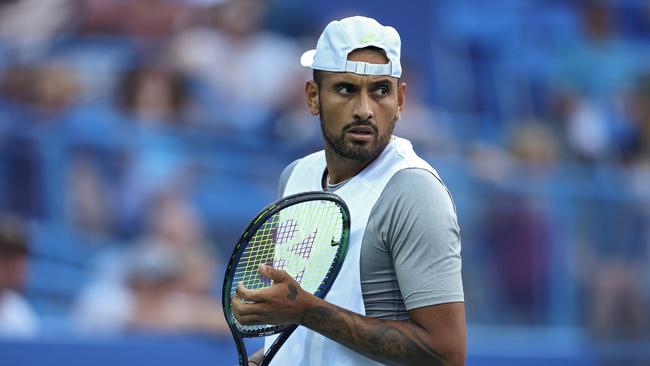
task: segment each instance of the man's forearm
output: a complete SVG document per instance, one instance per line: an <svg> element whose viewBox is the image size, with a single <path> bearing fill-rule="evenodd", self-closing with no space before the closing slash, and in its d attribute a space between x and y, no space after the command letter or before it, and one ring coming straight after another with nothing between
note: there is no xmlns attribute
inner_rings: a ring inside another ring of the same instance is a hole
<svg viewBox="0 0 650 366"><path fill-rule="evenodd" d="M429 336L426 331L413 322L403 321L384 320L366 317L325 302L318 302L306 310L300 324L314 331L374 360L391 365L444 365L443 357L426 341Z"/></svg>

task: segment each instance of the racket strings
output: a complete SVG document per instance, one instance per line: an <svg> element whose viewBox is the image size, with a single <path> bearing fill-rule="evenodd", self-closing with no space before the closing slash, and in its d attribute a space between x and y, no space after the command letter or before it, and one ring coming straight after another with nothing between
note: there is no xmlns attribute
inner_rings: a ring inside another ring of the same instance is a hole
<svg viewBox="0 0 650 366"><path fill-rule="evenodd" d="M306 260L308 260L310 257L315 239L318 231L316 231L299 243L293 245L290 251L296 254L300 256Z"/></svg>
<svg viewBox="0 0 650 366"><path fill-rule="evenodd" d="M251 237L236 267L232 283L231 294L234 294L237 284L241 281L248 289L259 289L268 287L273 283L259 274L259 264L268 264L277 269L285 270L306 290L315 294L330 275L333 264L339 256L340 248L337 244L341 242L343 233L343 219L341 207L331 201L307 201L287 207L266 220ZM271 332L279 326L263 325L244 326L237 323L238 328L243 331L257 333Z"/></svg>

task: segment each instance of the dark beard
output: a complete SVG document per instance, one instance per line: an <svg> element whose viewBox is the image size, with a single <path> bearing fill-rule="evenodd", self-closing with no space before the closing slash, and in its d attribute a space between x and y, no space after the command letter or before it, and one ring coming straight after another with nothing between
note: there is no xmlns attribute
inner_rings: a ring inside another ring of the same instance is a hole
<svg viewBox="0 0 650 366"><path fill-rule="evenodd" d="M357 120L345 126L338 136L329 134L326 130L323 123L323 111L321 107L320 120L321 130L326 144L332 149L335 154L346 159L360 161L370 161L375 159L384 149L388 144L393 131L392 127L387 136L380 136L376 125L366 120ZM359 126L369 126L375 131L374 139L370 145L365 145L350 143L346 143L345 136L346 132L350 129Z"/></svg>

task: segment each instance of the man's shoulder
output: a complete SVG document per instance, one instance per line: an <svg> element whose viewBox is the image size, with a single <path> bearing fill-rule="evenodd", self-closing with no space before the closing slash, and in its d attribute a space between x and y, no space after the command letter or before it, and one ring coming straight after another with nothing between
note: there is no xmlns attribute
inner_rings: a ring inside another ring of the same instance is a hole
<svg viewBox="0 0 650 366"><path fill-rule="evenodd" d="M282 197L286 186L290 176L296 166L301 160L302 159L296 159L291 163L284 168L280 176L278 184L278 197Z"/></svg>
<svg viewBox="0 0 650 366"><path fill-rule="evenodd" d="M386 185L379 198L375 207L376 210L381 210L385 208L388 211L392 211L397 207L428 207L432 209L437 208L448 207L453 209L453 201L450 193L439 176L433 171L421 168L407 168L399 171L394 174Z"/></svg>
<svg viewBox="0 0 650 366"><path fill-rule="evenodd" d="M431 192L436 191L447 191L440 177L435 172L422 168L414 167L400 170L393 175L386 185L384 192L390 192L395 193L402 192L406 194L416 192L427 191Z"/></svg>
<svg viewBox="0 0 650 366"><path fill-rule="evenodd" d="M297 159L292 162L285 167L282 172L281 177L286 175L287 179L288 177L297 165L303 158L298 158L300 159Z"/></svg>

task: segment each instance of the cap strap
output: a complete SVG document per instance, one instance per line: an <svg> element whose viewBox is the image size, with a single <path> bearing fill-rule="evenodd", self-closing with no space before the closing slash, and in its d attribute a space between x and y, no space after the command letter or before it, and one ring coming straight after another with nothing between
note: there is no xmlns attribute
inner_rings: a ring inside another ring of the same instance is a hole
<svg viewBox="0 0 650 366"><path fill-rule="evenodd" d="M373 64L364 62L356 61L351 61L347 60L345 66L345 71L364 75L383 75L392 76L392 63L390 62L386 64Z"/></svg>

